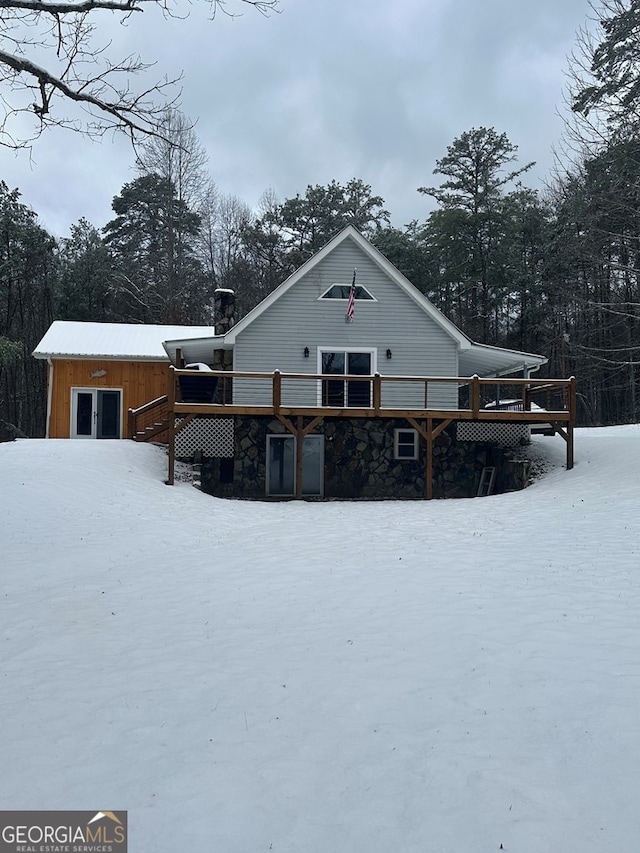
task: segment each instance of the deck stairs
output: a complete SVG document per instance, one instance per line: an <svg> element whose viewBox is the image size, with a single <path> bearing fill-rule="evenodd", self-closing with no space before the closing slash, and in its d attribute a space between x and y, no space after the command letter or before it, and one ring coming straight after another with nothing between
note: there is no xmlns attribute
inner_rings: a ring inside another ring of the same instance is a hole
<svg viewBox="0 0 640 853"><path fill-rule="evenodd" d="M142 442L161 439L157 438L164 433L163 440L167 440L166 432L168 428L168 397L164 395L136 409L128 409L129 437L135 441Z"/></svg>
<svg viewBox="0 0 640 853"><path fill-rule="evenodd" d="M132 436L133 441L143 442L150 441L168 429L168 420L164 420L155 422L147 425L141 430L136 431Z"/></svg>

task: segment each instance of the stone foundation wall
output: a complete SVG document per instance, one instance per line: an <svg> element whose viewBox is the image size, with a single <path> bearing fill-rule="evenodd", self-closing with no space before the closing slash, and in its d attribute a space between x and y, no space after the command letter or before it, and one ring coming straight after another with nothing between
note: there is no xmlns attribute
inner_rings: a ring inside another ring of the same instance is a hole
<svg viewBox="0 0 640 853"><path fill-rule="evenodd" d="M423 499L425 494L425 464L426 442L418 437L418 460L394 460L394 429L409 429L407 421L387 419L337 419L327 418L314 430L314 434L324 434L324 499ZM508 450L490 444L456 440L455 426L451 426L435 439L433 458L433 495L438 498L472 497L476 495L483 467L494 466L498 469L494 493L522 488L527 484L529 473L522 461L511 463ZM266 447L268 434L288 434L281 422L269 417L235 417L235 451L233 460L214 459L202 456L201 489L216 496L255 499L266 499Z"/></svg>

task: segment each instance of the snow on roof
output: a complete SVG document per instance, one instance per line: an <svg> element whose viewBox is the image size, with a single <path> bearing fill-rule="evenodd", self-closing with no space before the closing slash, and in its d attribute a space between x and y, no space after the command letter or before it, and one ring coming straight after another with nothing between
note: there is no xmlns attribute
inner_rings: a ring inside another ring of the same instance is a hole
<svg viewBox="0 0 640 853"><path fill-rule="evenodd" d="M43 359L49 357L127 359L170 361L162 343L167 340L198 338L214 335L213 326L152 325L64 321L58 320L53 322L33 353L34 357Z"/></svg>

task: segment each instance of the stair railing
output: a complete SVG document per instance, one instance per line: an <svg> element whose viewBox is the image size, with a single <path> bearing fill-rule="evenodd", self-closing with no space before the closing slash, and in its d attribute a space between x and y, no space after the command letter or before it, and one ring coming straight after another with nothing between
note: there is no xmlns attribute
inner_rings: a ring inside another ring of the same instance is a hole
<svg viewBox="0 0 640 853"><path fill-rule="evenodd" d="M158 431L152 429L158 424L164 424L165 429L168 418L168 400L167 395L163 395L137 408L128 408L128 437L132 439L136 437L143 437L146 431L150 436Z"/></svg>

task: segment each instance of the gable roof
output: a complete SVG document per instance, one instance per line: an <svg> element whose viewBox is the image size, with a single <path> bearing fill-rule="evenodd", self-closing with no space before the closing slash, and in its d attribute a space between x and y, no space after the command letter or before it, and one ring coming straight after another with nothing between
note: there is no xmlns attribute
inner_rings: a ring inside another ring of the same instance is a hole
<svg viewBox="0 0 640 853"><path fill-rule="evenodd" d="M439 325L457 342L460 349L467 349L473 343L450 321L377 249L355 228L349 224L282 283L235 325L225 336L225 343L234 343L236 336L276 302L292 287L319 264L345 240L352 240L367 256L375 264L393 281L429 316Z"/></svg>
<svg viewBox="0 0 640 853"><path fill-rule="evenodd" d="M203 326L154 325L68 321L55 320L34 351L33 356L40 359L48 358L142 360L170 362L163 345L164 340L178 338L186 340L192 338L213 337L214 327Z"/></svg>
<svg viewBox="0 0 640 853"><path fill-rule="evenodd" d="M414 303L456 342L460 356L460 372L462 376L480 375L487 376L498 376L526 369L535 371L549 360L545 356L474 343L452 322L375 247L355 228L349 224L237 323L224 337L225 344L234 344L236 337L294 286L346 240L352 240L374 264L378 266Z"/></svg>

